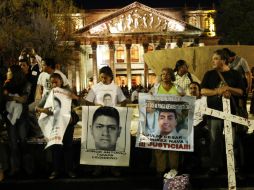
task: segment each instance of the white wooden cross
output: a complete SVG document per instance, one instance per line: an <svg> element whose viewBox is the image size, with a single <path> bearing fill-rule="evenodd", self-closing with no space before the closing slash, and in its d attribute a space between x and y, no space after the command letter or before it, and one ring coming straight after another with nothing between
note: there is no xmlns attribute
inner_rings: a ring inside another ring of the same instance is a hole
<svg viewBox="0 0 254 190"><path fill-rule="evenodd" d="M250 120L234 115L231 114L230 101L230 100L223 97L222 99L223 105L223 112L209 108L205 105L200 105L198 111L198 112L203 114L208 115L219 118L224 120L224 129L225 135L226 153L227 161L228 181L228 189L231 190L236 190L236 185L235 166L234 155L233 144L232 131L232 127L231 122L232 122L244 125L248 127L248 132L253 132L254 130L254 120Z"/></svg>

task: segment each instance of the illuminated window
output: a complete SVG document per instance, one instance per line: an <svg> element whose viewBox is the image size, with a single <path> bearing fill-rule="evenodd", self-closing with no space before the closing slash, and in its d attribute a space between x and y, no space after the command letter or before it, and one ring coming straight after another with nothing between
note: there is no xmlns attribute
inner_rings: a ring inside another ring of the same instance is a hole
<svg viewBox="0 0 254 190"><path fill-rule="evenodd" d="M204 27L205 29L209 29L209 18L207 16L204 21Z"/></svg>
<svg viewBox="0 0 254 190"><path fill-rule="evenodd" d="M154 74L149 74L148 79L148 84L152 85L156 83L156 75Z"/></svg>
<svg viewBox="0 0 254 190"><path fill-rule="evenodd" d="M139 47L137 45L133 45L131 48L131 62L139 62Z"/></svg>
<svg viewBox="0 0 254 190"><path fill-rule="evenodd" d="M139 75L135 75L137 76L132 76L131 78L131 82L132 86L140 85L141 83L141 76Z"/></svg>
<svg viewBox="0 0 254 190"><path fill-rule="evenodd" d="M215 30L214 18L210 15L208 15L205 19L204 21L205 25L205 31L206 31L208 36L212 36L211 37L216 35Z"/></svg>
<svg viewBox="0 0 254 190"><path fill-rule="evenodd" d="M116 57L117 63L123 63L124 61L124 50L123 46L118 46L116 50Z"/></svg>
<svg viewBox="0 0 254 190"><path fill-rule="evenodd" d="M154 50L153 46L151 45L149 45L148 48L148 52L150 52Z"/></svg>
<svg viewBox="0 0 254 190"><path fill-rule="evenodd" d="M97 48L97 63L99 68L103 67L104 66L109 65L109 50L108 46L104 45L98 45Z"/></svg>

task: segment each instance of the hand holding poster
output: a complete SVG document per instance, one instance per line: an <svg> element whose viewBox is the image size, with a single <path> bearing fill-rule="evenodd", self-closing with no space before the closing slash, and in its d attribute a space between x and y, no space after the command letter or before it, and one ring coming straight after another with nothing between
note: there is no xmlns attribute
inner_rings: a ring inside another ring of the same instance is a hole
<svg viewBox="0 0 254 190"><path fill-rule="evenodd" d="M80 164L98 165L119 166L129 166L130 146L130 123L132 115L132 109L124 107L109 107L105 106L101 107L95 106L82 106L82 122L81 151Z"/></svg>
<svg viewBox="0 0 254 190"><path fill-rule="evenodd" d="M170 95L159 95L153 96L149 94L141 93L140 92L139 97L140 120L138 133L136 142L136 146L139 147L155 149L171 150L184 151L193 151L193 119L194 111L195 97L186 96L182 97Z"/></svg>
<svg viewBox="0 0 254 190"><path fill-rule="evenodd" d="M54 144L62 144L63 137L66 129L69 123L71 115L70 113L71 111L71 100L69 97L69 93L67 90L60 88L57 87L52 89L48 97L44 106L44 108L49 108L53 111L53 115L48 115L44 113L41 113L38 122L41 129L47 142L46 148Z"/></svg>

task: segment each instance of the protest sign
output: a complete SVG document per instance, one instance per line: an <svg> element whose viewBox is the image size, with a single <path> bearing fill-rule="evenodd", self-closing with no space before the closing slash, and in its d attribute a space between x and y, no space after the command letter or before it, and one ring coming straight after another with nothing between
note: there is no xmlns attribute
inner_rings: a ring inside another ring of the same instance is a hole
<svg viewBox="0 0 254 190"><path fill-rule="evenodd" d="M70 93L66 90L58 87L52 89L48 97L44 106L44 108L48 108L52 110L53 114L54 115L48 115L44 113L41 113L38 122L41 129L47 142L46 148L54 144L62 144L63 137L66 129L69 123L71 116L71 100L68 95Z"/></svg>
<svg viewBox="0 0 254 190"><path fill-rule="evenodd" d="M139 104L140 116L139 127L136 140L136 147L167 150L186 151L193 151L193 117L194 113L195 97L186 96L182 97L173 95L157 95L153 96L150 94L143 93L139 93Z"/></svg>
<svg viewBox="0 0 254 190"><path fill-rule="evenodd" d="M96 165L115 166L129 166L130 148L130 129L132 113L132 108L122 107L112 107L104 106L100 107L96 106L82 106L82 124L81 147L81 151L80 164Z"/></svg>

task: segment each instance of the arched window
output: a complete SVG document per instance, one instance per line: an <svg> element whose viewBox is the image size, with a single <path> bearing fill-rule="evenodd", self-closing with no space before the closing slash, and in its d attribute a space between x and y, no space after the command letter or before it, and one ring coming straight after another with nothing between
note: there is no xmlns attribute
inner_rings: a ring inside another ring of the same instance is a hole
<svg viewBox="0 0 254 190"><path fill-rule="evenodd" d="M122 46L118 46L116 50L116 57L117 63L123 63L124 61L124 56L125 58L124 53L124 47Z"/></svg>
<svg viewBox="0 0 254 190"><path fill-rule="evenodd" d="M131 62L139 62L139 47L137 45L133 45L131 48Z"/></svg>

